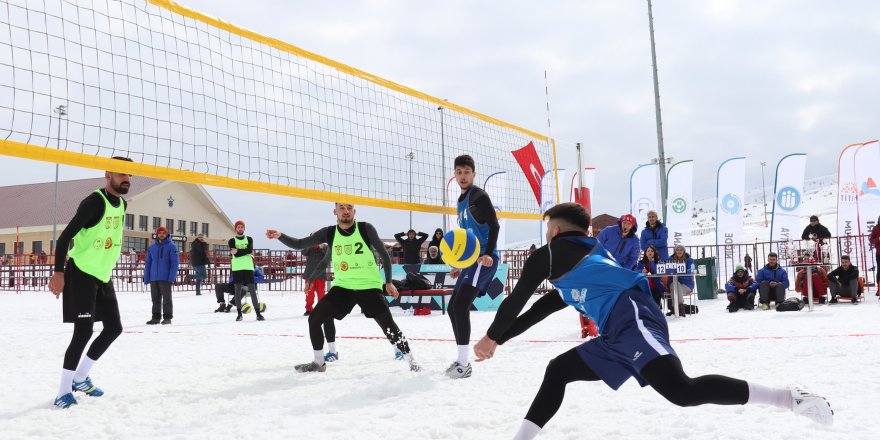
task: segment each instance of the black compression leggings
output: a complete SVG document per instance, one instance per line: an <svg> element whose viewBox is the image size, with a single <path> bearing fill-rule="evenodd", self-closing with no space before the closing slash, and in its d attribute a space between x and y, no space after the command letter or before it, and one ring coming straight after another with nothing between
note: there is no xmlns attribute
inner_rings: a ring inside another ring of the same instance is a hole
<svg viewBox="0 0 880 440"><path fill-rule="evenodd" d="M665 355L657 358L649 363L642 369L641 374L648 384L671 403L685 407L707 404L730 405L742 405L748 401L749 394L747 382L720 375L709 375L691 378L684 373L679 359L671 355ZM596 381L600 380L597 374L585 363L576 350L572 349L552 360L548 364L542 384L525 418L542 428L555 414L562 405L566 384L577 381Z"/></svg>
<svg viewBox="0 0 880 440"><path fill-rule="evenodd" d="M94 323L89 321L78 321L74 323L74 329L71 341L65 353L64 359L63 368L67 370L76 370L83 352L93 333ZM112 343L122 332L121 322L116 318L108 320L106 318L103 322L103 329L96 339L92 343L87 353L88 357L94 360L98 360Z"/></svg>
<svg viewBox="0 0 880 440"><path fill-rule="evenodd" d="M323 300L317 304L308 318L310 338L314 350L322 350L324 342L325 334L328 342L335 342L336 331L333 319L338 312L336 307L332 302ZM394 321L390 311L386 310L374 317L374 318L391 344L395 346L398 350L405 354L410 352L408 342L397 325Z"/></svg>
<svg viewBox="0 0 880 440"><path fill-rule="evenodd" d="M448 304L448 313L452 326L457 345L468 345L471 333L470 312L470 308L480 291L479 289L471 285L463 285L451 295Z"/></svg>

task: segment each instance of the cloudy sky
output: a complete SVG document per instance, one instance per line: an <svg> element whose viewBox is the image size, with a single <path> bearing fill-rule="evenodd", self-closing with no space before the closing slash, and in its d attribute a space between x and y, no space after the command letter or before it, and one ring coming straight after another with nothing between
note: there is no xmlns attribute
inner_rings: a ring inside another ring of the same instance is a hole
<svg viewBox="0 0 880 440"><path fill-rule="evenodd" d="M575 141L585 144L584 165L598 168L593 211L618 215L628 209L628 175L638 165L658 156L646 1L536 1L336 1L332 2L181 0L187 6L491 116L543 133L547 131L544 72L549 71L552 135L559 141L561 165L573 161ZM667 157L695 160L695 197L701 198L715 195L715 172L723 159L746 155L748 187L761 185L760 161L768 161L767 180L771 182L775 164L784 154L807 152L807 178L836 172L837 157L843 145L877 138L880 129L876 99L880 94L880 1L764 0L656 0L654 12L664 137ZM304 234L331 221L330 204L210 189L232 218L258 218L253 228L272 226ZM6 172L0 173L0 185L52 180L54 166L4 158ZM360 217L377 224L384 237L407 227L407 214L363 207ZM508 237L510 241L534 238L538 227L516 221ZM430 231L440 222L440 215L414 214L414 227ZM95 176L94 171L62 166L62 179ZM327 215L300 218L289 213L326 209Z"/></svg>

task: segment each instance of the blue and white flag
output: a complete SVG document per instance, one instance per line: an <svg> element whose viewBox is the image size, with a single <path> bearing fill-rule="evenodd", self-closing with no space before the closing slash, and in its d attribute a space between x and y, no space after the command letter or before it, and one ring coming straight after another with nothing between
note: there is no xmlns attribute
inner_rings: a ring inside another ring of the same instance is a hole
<svg viewBox="0 0 880 440"><path fill-rule="evenodd" d="M803 198L806 158L806 154L801 153L786 155L777 164L773 203L770 242L782 242L770 246L777 252L782 263L785 264L791 253L788 242L800 240Z"/></svg>

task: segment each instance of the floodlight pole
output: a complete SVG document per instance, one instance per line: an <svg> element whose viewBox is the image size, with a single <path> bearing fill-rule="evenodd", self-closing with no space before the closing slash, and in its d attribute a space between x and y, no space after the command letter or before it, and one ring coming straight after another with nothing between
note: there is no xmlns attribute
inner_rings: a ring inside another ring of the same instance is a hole
<svg viewBox="0 0 880 440"><path fill-rule="evenodd" d="M54 193L53 210L53 225L52 242L50 246L50 254L55 255L55 250L57 239L57 222L58 200L59 165L56 161L55 168ZM60 141L61 143L61 125L62 117L67 115L66 105L60 105L53 110L58 116L57 143L57 147L60 152L61 148Z"/></svg>
<svg viewBox="0 0 880 440"><path fill-rule="evenodd" d="M658 149L660 173L660 181L661 189L660 194L663 220L666 221L666 199L667 193L666 158L665 158L662 128L658 75L655 44L652 8L652 4L651 0L647 0L648 5L651 51L653 71L653 79L656 121L658 145Z"/></svg>

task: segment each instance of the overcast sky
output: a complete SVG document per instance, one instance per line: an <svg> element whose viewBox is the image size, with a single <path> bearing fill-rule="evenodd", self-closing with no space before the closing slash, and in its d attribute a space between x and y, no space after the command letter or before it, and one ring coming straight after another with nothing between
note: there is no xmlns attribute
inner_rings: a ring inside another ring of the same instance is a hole
<svg viewBox="0 0 880 440"><path fill-rule="evenodd" d="M549 71L552 135L559 141L561 166L573 163L575 141L585 144L584 165L597 167L594 212L618 215L628 210L628 176L636 166L658 156L646 1L636 0L602 1L355 1L309 2L285 0L263 1L180 0L182 4L421 91L538 132L547 133L543 71ZM760 161L768 161L767 182L772 185L775 164L784 154L807 152L807 178L836 172L837 156L844 145L878 138L880 1L763 0L715 1L658 0L653 4L666 155L678 160L695 159L695 197L714 197L716 168L727 157L746 155L748 187L761 185ZM232 218L252 219L253 230L274 226L302 235L332 221L329 204L209 189ZM5 171L0 174L0 185L53 180L54 166L3 157ZM361 219L376 223L385 238L407 227L407 214L360 208ZM440 215L414 214L414 226L429 232L440 223ZM517 226L507 233L510 240L530 239L538 228L517 221ZM101 175L93 171L62 166L62 179ZM301 216L301 212L317 212L321 215Z"/></svg>

